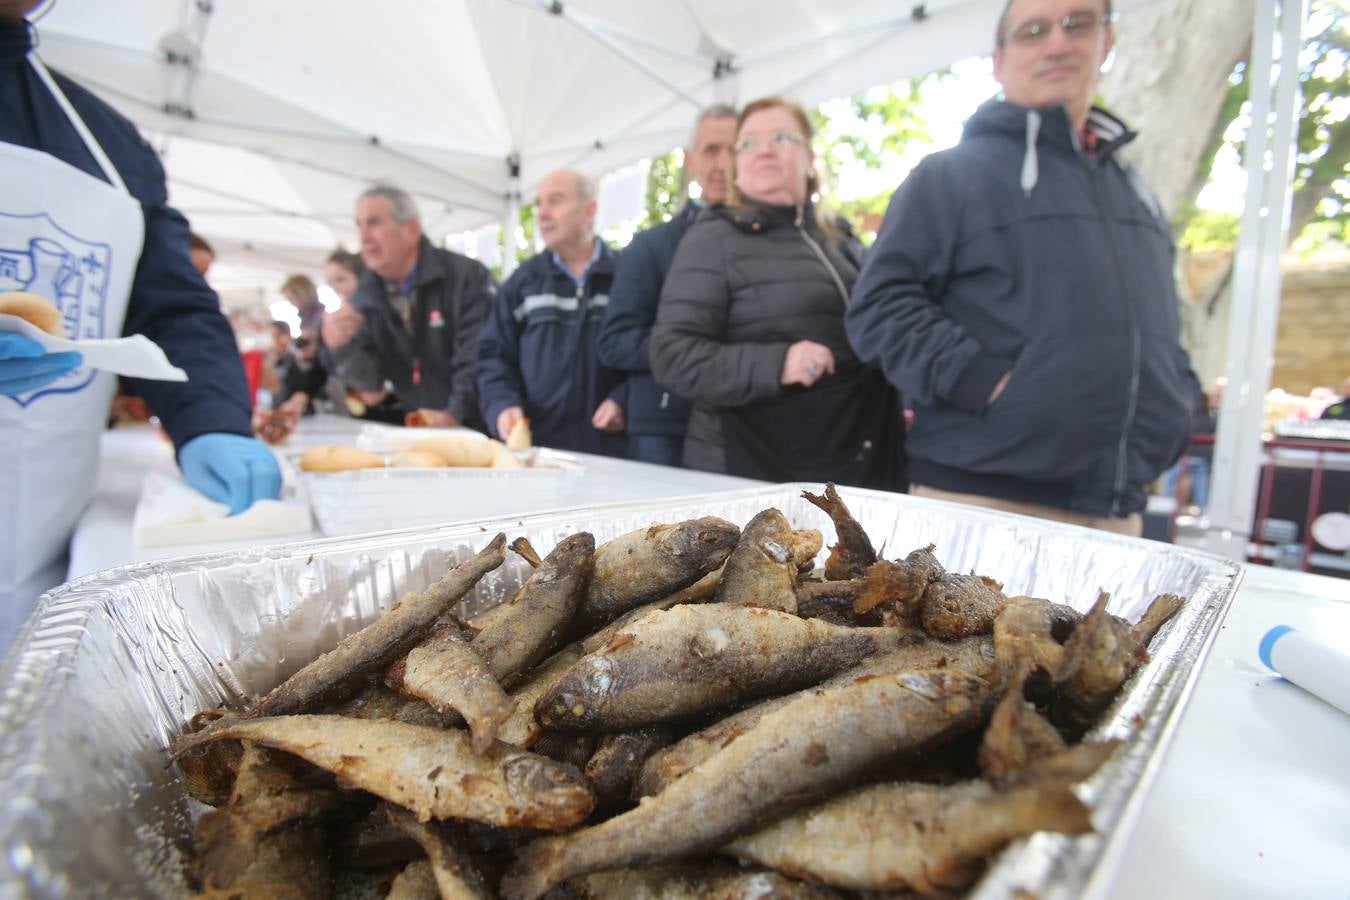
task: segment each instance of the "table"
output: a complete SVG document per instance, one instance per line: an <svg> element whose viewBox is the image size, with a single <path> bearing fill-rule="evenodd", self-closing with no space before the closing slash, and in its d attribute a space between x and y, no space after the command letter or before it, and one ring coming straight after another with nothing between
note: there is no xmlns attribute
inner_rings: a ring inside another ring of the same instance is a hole
<svg viewBox="0 0 1350 900"><path fill-rule="evenodd" d="M173 449L154 427L146 425L115 429L102 434L97 490L72 537L67 579L130 563L209 552L219 552L266 544L323 537L318 530L279 538L161 547L142 547L134 543L132 525L143 478L152 471L174 471ZM513 485L510 495L497 498L478 497L473 503L457 505L447 521L463 521L534 510L599 504L625 500L654 499L752 487L763 483L747 479L577 453L585 471L580 477L547 479L528 487ZM325 443L354 443L365 422L326 414L304 418L287 443L273 452L291 454Z"/></svg>
<svg viewBox="0 0 1350 900"><path fill-rule="evenodd" d="M1153 784L1140 799L1139 817L1132 833L1109 848L1107 863L1085 896L1118 900L1141 898L1350 898L1350 879L1344 862L1350 842L1350 717L1268 672L1258 660L1258 642L1271 625L1286 624L1315 635L1350 655L1350 582L1300 572L1248 565L1231 611L1212 649ZM98 491L72 542L71 577L115 565L189 552L198 548L139 550L132 545L130 525L140 481L150 468L172 464L171 448L150 431L110 432L104 436ZM587 456L587 474L557 506L733 489L754 484L748 480ZM322 417L307 424L297 443L334 440L353 432L360 424Z"/></svg>

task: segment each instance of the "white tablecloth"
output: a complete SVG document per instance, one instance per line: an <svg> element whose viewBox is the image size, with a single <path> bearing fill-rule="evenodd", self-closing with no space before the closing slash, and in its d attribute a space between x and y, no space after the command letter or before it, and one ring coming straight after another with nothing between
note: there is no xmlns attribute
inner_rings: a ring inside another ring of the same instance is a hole
<svg viewBox="0 0 1350 900"><path fill-rule="evenodd" d="M1126 840L1116 842L1086 895L1099 898L1350 898L1350 717L1268 672L1258 659L1259 640L1271 626L1286 624L1316 636L1350 655L1350 581L1249 565L1231 611L1210 654L1151 790L1142 798L1137 826ZM172 467L172 448L148 429L113 431L104 436L98 493L72 541L71 577L128 563L232 546L137 549L130 528L143 475L153 467ZM587 472L563 496L551 498L556 507L734 489L752 484L742 479L586 456ZM290 448L352 437L359 425L347 419L307 421ZM495 514L486 509L462 511L467 519Z"/></svg>

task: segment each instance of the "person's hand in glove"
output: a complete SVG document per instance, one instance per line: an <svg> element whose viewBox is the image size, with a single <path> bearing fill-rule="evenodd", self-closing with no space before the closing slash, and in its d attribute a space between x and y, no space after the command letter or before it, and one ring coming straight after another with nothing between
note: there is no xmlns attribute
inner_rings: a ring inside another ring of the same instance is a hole
<svg viewBox="0 0 1350 900"><path fill-rule="evenodd" d="M178 453L179 465L188 484L211 499L230 506L230 516L243 512L259 499L276 499L280 494L281 477L277 461L270 451L257 439L229 433L208 433L196 437L186 443Z"/></svg>
<svg viewBox="0 0 1350 900"><path fill-rule="evenodd" d="M60 378L81 365L84 357L78 352L50 353L36 341L17 333L5 332L0 334L0 394L12 396L38 389Z"/></svg>

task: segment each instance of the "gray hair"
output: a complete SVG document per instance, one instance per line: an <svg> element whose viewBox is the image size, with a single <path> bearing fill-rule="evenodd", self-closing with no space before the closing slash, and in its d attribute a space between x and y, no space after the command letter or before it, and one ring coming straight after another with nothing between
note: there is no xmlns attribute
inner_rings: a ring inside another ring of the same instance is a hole
<svg viewBox="0 0 1350 900"><path fill-rule="evenodd" d="M582 206L589 202L596 199L596 188L593 180L580 172L576 172L576 188L578 200Z"/></svg>
<svg viewBox="0 0 1350 900"><path fill-rule="evenodd" d="M389 185L378 184L363 192L360 196L359 200L375 197L384 198L390 202L392 209L392 218L399 223L410 221L416 221L420 223L420 215L415 202L409 193L399 188Z"/></svg>
<svg viewBox="0 0 1350 900"><path fill-rule="evenodd" d="M718 118L730 118L735 119L739 116L736 108L728 104L722 103L716 103L703 109L696 118L686 148L694 151L698 129L707 119Z"/></svg>

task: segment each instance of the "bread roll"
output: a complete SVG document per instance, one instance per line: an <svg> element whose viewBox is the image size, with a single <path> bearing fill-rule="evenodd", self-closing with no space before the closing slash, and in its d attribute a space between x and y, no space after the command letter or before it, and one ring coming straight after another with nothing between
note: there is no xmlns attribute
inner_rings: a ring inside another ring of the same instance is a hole
<svg viewBox="0 0 1350 900"><path fill-rule="evenodd" d="M426 437L413 445L413 449L430 452L438 455L444 460L446 465L460 467L488 467L493 464L494 456L489 440L447 436Z"/></svg>
<svg viewBox="0 0 1350 900"><path fill-rule="evenodd" d="M379 455L353 447L338 445L323 445L307 451L300 459L300 468L305 471L314 472L335 472L368 468L378 468L386 466L384 459Z"/></svg>
<svg viewBox="0 0 1350 900"><path fill-rule="evenodd" d="M38 295L26 292L15 291L0 293L0 314L14 315L24 319L43 331L56 337L64 337L63 319L59 310L48 300Z"/></svg>
<svg viewBox="0 0 1350 900"><path fill-rule="evenodd" d="M446 467L447 463L439 454L426 450L408 449L394 453L390 460L390 465L394 467L429 468Z"/></svg>
<svg viewBox="0 0 1350 900"><path fill-rule="evenodd" d="M520 450L529 449L532 445L532 435L528 418L520 418L511 429L505 443L507 448L513 450Z"/></svg>

